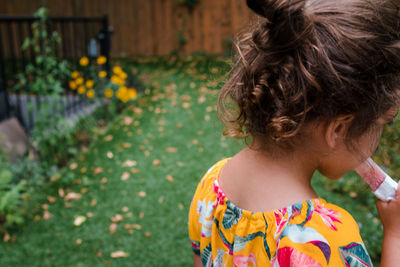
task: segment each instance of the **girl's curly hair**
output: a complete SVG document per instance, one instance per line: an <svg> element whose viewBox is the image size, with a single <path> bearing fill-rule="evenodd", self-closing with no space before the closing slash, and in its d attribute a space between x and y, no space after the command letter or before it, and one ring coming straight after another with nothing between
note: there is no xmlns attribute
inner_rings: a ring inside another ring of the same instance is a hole
<svg viewBox="0 0 400 267"><path fill-rule="evenodd" d="M340 115L354 114L354 119L347 135L348 141L360 136L375 124L376 120L399 101L398 84L400 75L400 32L399 1L390 0L247 0L248 7L264 18L254 29L235 41L237 50L236 61L221 91L218 102L218 112L227 129L226 135L237 137L245 137L249 136L262 138L267 146L272 144L290 148L304 125L309 122L320 120L325 122Z"/></svg>

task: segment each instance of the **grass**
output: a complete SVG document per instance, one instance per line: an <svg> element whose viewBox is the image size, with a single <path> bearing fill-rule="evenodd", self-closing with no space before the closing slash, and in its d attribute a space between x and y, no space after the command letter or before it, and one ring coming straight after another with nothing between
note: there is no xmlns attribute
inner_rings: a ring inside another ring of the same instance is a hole
<svg viewBox="0 0 400 267"><path fill-rule="evenodd" d="M147 87L142 96L112 122L102 136L89 147L87 152L80 154L63 169L43 191L43 198L37 199L40 217L36 216L25 228L12 234L16 241L0 244L0 264L4 266L191 266L192 254L187 235L187 215L191 199L199 179L212 164L224 157L232 156L243 147L243 143L222 137L221 133L222 127L216 115L216 102L219 88L223 82L223 74L230 69L225 60L193 57L183 61L161 58L150 60L146 58L121 62L140 77ZM361 180L351 172L343 180L331 182L317 174L312 182L320 196L349 210L360 224L362 235L372 257L377 261L380 255L381 226L374 205L374 198L366 186L359 186ZM65 201L68 192L80 193L76 200ZM75 216L83 216L87 219L79 226L74 226ZM111 257L112 253L118 251L127 253L126 257ZM109 228L117 226L115 232L111 233ZM38 212L33 208L33 215ZM46 215L52 217L44 219Z"/></svg>

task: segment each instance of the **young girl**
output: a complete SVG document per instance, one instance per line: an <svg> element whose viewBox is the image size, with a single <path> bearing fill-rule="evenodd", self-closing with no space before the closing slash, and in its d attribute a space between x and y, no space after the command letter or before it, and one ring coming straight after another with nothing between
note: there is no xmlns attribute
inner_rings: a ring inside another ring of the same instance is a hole
<svg viewBox="0 0 400 267"><path fill-rule="evenodd" d="M318 197L309 183L315 170L331 179L340 179L345 172L356 167L373 153L377 145L384 125L395 118L400 100L399 88L400 68L400 2L393 0L247 0L247 6L264 19L238 43L238 60L221 92L219 100L219 113L231 137L248 137L248 147L231 158L222 160L211 167L199 184L192 201L189 216L189 233L194 254L194 266L372 266L371 260L360 236L357 224L350 214L343 209ZM377 206L384 228L381 266L400 266L400 190L398 199L387 202L378 201Z"/></svg>

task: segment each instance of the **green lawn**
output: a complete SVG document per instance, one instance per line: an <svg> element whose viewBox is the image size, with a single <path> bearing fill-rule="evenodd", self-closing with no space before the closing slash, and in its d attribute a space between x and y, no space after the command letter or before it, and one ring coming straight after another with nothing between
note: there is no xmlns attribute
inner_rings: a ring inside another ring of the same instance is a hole
<svg viewBox="0 0 400 267"><path fill-rule="evenodd" d="M0 244L0 266L190 266L193 257L187 235L187 216L191 198L199 180L209 167L221 158L231 156L244 146L241 142L221 137L222 126L216 115L216 103L218 92L229 66L223 59L195 58L174 62L160 59L151 61L144 59L121 63L140 77L147 87L135 102L111 123L101 138L93 143L86 152L71 161L65 169L44 190L39 209L32 208L32 214L39 214L40 218L32 218L23 231L12 233L15 240ZM321 196L348 209L361 223L361 230L371 254L375 258L379 257L381 231L374 204L374 198L365 186L359 186L361 180L352 173L339 182L331 182L317 175L313 182ZM75 216L84 216L86 220L78 226L74 225ZM118 251L126 252L125 257L113 258L111 254ZM51 216L45 221L43 215ZM77 199L65 200L72 197Z"/></svg>

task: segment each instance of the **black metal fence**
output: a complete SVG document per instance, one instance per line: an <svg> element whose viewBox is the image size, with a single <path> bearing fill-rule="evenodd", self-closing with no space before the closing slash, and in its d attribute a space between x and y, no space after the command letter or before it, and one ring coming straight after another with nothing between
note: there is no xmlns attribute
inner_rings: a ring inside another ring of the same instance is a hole
<svg viewBox="0 0 400 267"><path fill-rule="evenodd" d="M17 117L20 122L29 133L34 124L34 118L35 112L26 108L28 104L40 107L41 101L46 101L45 97L40 98L31 94L21 94L17 92L10 92L17 80L16 75L25 71L26 66L30 63L35 64L36 53L30 46L27 50L20 49L26 38L33 39L33 33L31 25L40 18L29 16L10 16L0 15L0 122L5 119L12 117ZM55 55L59 58L75 61L84 56L94 57L100 54L108 58L105 67L108 73L109 67L109 59L111 47L111 32L107 15L101 17L48 17L46 21L46 29L48 33L56 31L61 38L61 43L54 47ZM66 89L65 93L59 103L54 103L54 110L58 110L65 115L74 112L87 105L87 98L78 96L75 91Z"/></svg>

